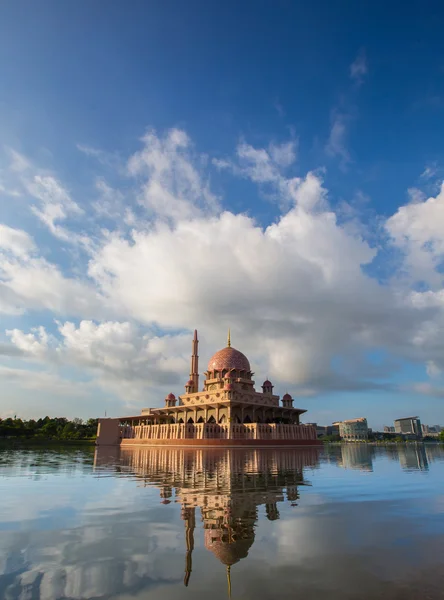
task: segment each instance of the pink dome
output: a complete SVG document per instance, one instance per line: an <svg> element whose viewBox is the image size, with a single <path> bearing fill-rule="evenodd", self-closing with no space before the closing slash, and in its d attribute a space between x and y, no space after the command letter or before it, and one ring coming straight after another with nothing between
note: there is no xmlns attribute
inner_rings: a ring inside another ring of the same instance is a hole
<svg viewBox="0 0 444 600"><path fill-rule="evenodd" d="M176 399L174 394L173 393L169 393L167 397L168 400L174 400Z"/></svg>
<svg viewBox="0 0 444 600"><path fill-rule="evenodd" d="M286 393L285 395L284 393L283 400L292 400L292 398L290 394L289 393Z"/></svg>
<svg viewBox="0 0 444 600"><path fill-rule="evenodd" d="M231 347L226 347L213 355L208 364L208 371L215 371L213 370L221 371L225 369L229 370L232 369L243 370L248 372L251 370L249 362L246 356L241 352Z"/></svg>
<svg viewBox="0 0 444 600"><path fill-rule="evenodd" d="M186 384L186 386L194 386L194 381L190 379Z"/></svg>
<svg viewBox="0 0 444 600"><path fill-rule="evenodd" d="M272 386L272 384L268 379L264 381L263 386L264 387L268 387Z"/></svg>

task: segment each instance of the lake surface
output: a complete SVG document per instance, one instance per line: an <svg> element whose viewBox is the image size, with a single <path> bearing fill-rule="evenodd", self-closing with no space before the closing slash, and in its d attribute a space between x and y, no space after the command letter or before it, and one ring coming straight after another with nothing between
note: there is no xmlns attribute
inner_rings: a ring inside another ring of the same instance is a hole
<svg viewBox="0 0 444 600"><path fill-rule="evenodd" d="M379 448L362 445L342 445L322 450L225 450L131 449L119 451L69 448L42 450L0 450L0 599L106 598L167 600L183 598L240 599L290 598L315 599L444 599L444 448L439 446L407 446Z"/></svg>

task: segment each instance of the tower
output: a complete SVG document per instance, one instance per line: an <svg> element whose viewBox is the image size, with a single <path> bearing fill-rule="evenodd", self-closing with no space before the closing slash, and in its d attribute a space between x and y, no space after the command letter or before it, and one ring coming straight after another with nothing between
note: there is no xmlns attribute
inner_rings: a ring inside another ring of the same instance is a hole
<svg viewBox="0 0 444 600"><path fill-rule="evenodd" d="M193 507L185 508L184 506L182 516L185 522L185 526L186 546L187 547L185 565L185 570L184 585L188 586L189 581L192 569L192 552L194 548L194 540L195 518L195 508Z"/></svg>
<svg viewBox="0 0 444 600"><path fill-rule="evenodd" d="M198 343L197 330L195 330L192 345L191 367L190 370L190 379L193 383L193 389L189 391L194 393L199 391L199 383L198 354ZM187 393L189 393L188 390L187 388Z"/></svg>
<svg viewBox="0 0 444 600"><path fill-rule="evenodd" d="M266 394L272 395L273 393L273 387L274 387L271 382L267 378L262 385L263 393Z"/></svg>
<svg viewBox="0 0 444 600"><path fill-rule="evenodd" d="M293 399L290 394L286 393L282 398L282 404L284 408L292 408L293 406Z"/></svg>

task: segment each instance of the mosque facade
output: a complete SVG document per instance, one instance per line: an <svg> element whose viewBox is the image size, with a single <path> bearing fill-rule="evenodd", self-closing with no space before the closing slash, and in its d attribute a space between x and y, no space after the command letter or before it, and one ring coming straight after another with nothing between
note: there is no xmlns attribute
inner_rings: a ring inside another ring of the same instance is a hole
<svg viewBox="0 0 444 600"><path fill-rule="evenodd" d="M243 353L232 347L229 333L226 347L214 354L209 361L202 388L199 384L198 334L194 331L189 379L185 385L185 392L177 397L173 393L167 394L163 408L143 408L140 415L122 417L115 419L99 419L97 445L113 445L130 446L139 445L232 446L255 445L319 445L315 428L310 425L301 424L300 416L307 411L293 406L294 400L288 392L281 398L273 392L273 384L267 378L262 385L262 391L257 391L249 361Z"/></svg>

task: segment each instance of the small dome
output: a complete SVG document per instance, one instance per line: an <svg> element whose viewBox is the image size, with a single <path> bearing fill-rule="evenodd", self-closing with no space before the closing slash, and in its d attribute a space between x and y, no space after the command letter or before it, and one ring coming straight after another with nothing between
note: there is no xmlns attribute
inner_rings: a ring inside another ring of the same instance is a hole
<svg viewBox="0 0 444 600"><path fill-rule="evenodd" d="M216 370L218 371L234 369L241 370L249 372L251 370L249 362L246 356L241 352L230 346L227 347L215 353L210 360L208 364L208 371L212 371Z"/></svg>
<svg viewBox="0 0 444 600"><path fill-rule="evenodd" d="M265 380L262 387L268 387L272 386L272 384L268 379L266 380Z"/></svg>
<svg viewBox="0 0 444 600"><path fill-rule="evenodd" d="M167 397L168 400L175 400L176 398L174 394L173 393L169 393Z"/></svg>
<svg viewBox="0 0 444 600"><path fill-rule="evenodd" d="M194 386L194 381L190 379L186 384L186 386Z"/></svg>
<svg viewBox="0 0 444 600"><path fill-rule="evenodd" d="M292 398L290 394L288 393L284 394L284 395L282 399L285 400L292 400Z"/></svg>

